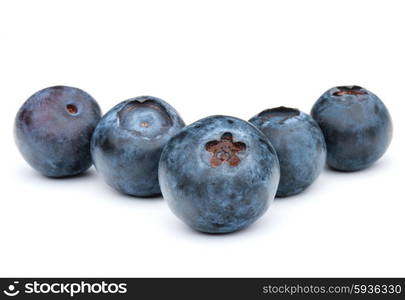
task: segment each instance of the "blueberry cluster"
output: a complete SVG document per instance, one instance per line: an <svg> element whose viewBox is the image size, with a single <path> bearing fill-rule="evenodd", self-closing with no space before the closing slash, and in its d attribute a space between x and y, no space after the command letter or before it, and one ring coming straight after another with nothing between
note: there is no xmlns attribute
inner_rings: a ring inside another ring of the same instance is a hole
<svg viewBox="0 0 405 300"><path fill-rule="evenodd" d="M355 171L368 167L384 154L392 140L392 122L389 112L381 100L373 93L359 86L338 86L327 91L315 102L310 115L293 108L279 107L265 110L253 117L248 122L235 117L216 115L199 120L187 126L174 108L161 99L149 96L136 97L119 103L103 116L97 103L90 95L80 89L64 86L55 86L38 91L27 100L17 113L14 129L16 144L27 163L46 177L60 177L73 176L84 172L94 163L98 172L110 186L123 193L140 197L149 197L162 194L174 214L184 222L196 230L209 233L224 233L233 232L250 225L264 214L275 197L286 197L300 193L315 181L322 171L326 163L333 169L344 171Z"/></svg>

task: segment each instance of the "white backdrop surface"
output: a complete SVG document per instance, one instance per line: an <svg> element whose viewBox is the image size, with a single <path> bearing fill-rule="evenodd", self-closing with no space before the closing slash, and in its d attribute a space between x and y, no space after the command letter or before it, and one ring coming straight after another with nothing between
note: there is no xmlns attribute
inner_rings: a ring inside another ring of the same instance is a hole
<svg viewBox="0 0 405 300"><path fill-rule="evenodd" d="M0 276L334 276L405 276L405 258L404 135L405 5L405 1L313 1L286 0L280 1L154 1L25 1L0 1L0 90L2 114L1 118L0 177L2 196L0 202ZM188 123L209 115L224 114L247 119L264 109L282 105L299 108L306 112L325 90L335 85L354 84L364 86L378 95L390 110L394 123L394 139L385 156L369 169L354 173L340 173L326 170L310 188L300 195L275 201L266 215L252 226L235 234L215 236L194 232L172 215L163 199L139 199L121 195L110 188L98 177L94 168L81 177L59 180L44 178L31 169L23 160L14 144L12 133L13 119L20 105L34 92L45 87L59 84L80 87L97 99L104 113L121 100L140 95L153 95L169 101Z"/></svg>

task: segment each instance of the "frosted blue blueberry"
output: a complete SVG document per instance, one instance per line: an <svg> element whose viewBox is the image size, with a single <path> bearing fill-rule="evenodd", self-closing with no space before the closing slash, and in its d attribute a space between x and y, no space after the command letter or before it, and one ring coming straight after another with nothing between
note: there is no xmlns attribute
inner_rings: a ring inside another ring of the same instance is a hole
<svg viewBox="0 0 405 300"><path fill-rule="evenodd" d="M260 129L269 139L277 153L280 164L281 175L280 182L277 193L277 197L285 197L300 193L316 180L324 168L326 159L326 146L322 132L316 122L309 115L292 108L281 107L266 110L260 113L251 119L249 121Z"/></svg>
<svg viewBox="0 0 405 300"><path fill-rule="evenodd" d="M161 194L158 179L158 165L162 149L171 137L180 131L185 124L175 109L161 99L150 96L141 96L121 102L109 111L100 121L93 135L91 146L92 157L97 170L108 184L120 192L134 196L147 197Z"/></svg>
<svg viewBox="0 0 405 300"><path fill-rule="evenodd" d="M187 224L196 230L208 233L227 233L239 230L253 223L264 214L273 200L278 186L280 173L279 164L275 151L265 136L256 128L248 122L233 117L223 116L213 116L198 121L186 127L170 140L164 149L159 166L159 179L163 195L174 214Z"/></svg>

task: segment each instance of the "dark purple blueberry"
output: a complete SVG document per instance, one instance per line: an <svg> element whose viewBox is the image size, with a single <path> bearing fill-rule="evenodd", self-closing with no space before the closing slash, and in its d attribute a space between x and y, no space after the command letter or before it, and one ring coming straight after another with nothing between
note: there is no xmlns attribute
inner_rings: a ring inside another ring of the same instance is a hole
<svg viewBox="0 0 405 300"><path fill-rule="evenodd" d="M64 86L54 86L39 91L30 97L22 106L16 116L14 130L16 143L25 160L36 170L47 177L61 177L77 175L87 170L92 164L90 152L90 142L92 134L102 115L98 104L89 94L77 88Z"/></svg>
<svg viewBox="0 0 405 300"><path fill-rule="evenodd" d="M141 96L124 101L112 108L102 119L95 130L92 141L91 152L95 166L106 182L120 192L135 196L146 197L161 194L158 179L158 164L162 150L170 138L180 131L185 125L176 110L167 103L159 98L148 96Z"/></svg>

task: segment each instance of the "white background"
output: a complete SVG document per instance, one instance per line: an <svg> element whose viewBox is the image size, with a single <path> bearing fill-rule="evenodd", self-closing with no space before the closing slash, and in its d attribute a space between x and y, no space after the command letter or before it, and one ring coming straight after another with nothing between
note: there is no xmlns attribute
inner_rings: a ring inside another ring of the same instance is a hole
<svg viewBox="0 0 405 300"><path fill-rule="evenodd" d="M293 1L289 0L269 1L152 1L22 1L0 1L0 94L1 100L0 195L0 276L329 276L405 276L404 129L405 1ZM12 129L14 117L20 105L37 90L57 84L76 86L85 90L98 100L104 113L121 100L140 95L153 95L169 101L181 114L188 124L207 115L226 114L247 119L264 109L282 105L296 107L306 112L325 90L335 85L354 84L364 86L380 96L390 110L394 121L394 139L386 155L369 169L355 173L339 173L326 170L308 190L297 196L275 201L267 214L250 228L234 234L215 236L194 232L172 215L163 199L138 199L121 195L104 184L93 169L84 176L70 179L54 180L41 177L24 162L13 142Z"/></svg>

